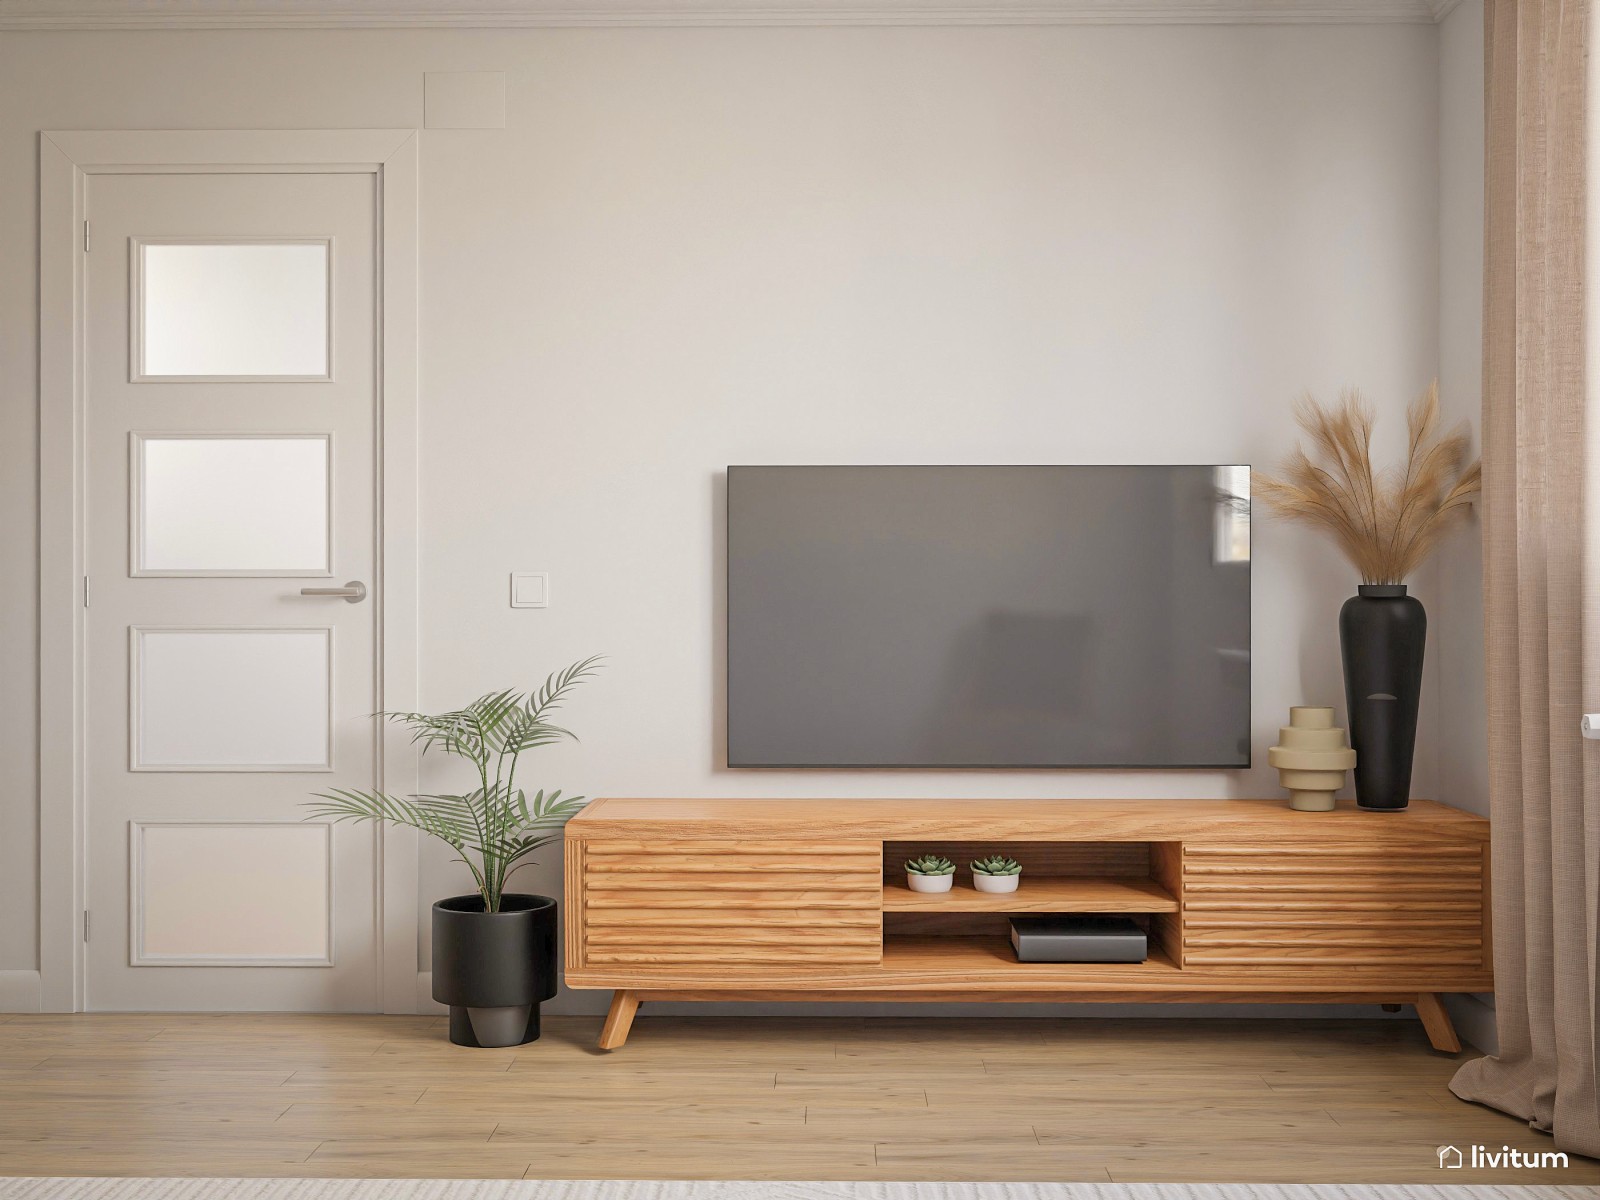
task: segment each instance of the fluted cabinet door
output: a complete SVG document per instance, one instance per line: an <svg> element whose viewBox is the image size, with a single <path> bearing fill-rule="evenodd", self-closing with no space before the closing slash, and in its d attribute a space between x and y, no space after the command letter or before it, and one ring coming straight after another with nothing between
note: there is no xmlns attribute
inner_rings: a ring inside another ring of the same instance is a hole
<svg viewBox="0 0 1600 1200"><path fill-rule="evenodd" d="M575 951L579 965L591 967L786 966L874 964L881 960L882 845L876 842L759 843L732 839L662 843L580 842L582 867Z"/></svg>
<svg viewBox="0 0 1600 1200"><path fill-rule="evenodd" d="M1477 843L1393 845L1307 843L1298 845L1187 845L1183 865L1183 938L1185 967L1288 967L1347 969L1486 968L1484 936L1484 846Z"/></svg>

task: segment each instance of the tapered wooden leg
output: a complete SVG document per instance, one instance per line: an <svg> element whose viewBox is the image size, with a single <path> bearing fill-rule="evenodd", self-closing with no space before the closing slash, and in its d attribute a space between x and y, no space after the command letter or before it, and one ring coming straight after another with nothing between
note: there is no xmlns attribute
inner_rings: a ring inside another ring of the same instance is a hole
<svg viewBox="0 0 1600 1200"><path fill-rule="evenodd" d="M640 1002L637 992L616 989L598 1042L599 1049L608 1050L619 1048L625 1043Z"/></svg>
<svg viewBox="0 0 1600 1200"><path fill-rule="evenodd" d="M1461 1049L1461 1044L1446 1009L1438 995L1433 993L1420 993L1416 999L1416 1009L1432 1048L1447 1053L1458 1053Z"/></svg>

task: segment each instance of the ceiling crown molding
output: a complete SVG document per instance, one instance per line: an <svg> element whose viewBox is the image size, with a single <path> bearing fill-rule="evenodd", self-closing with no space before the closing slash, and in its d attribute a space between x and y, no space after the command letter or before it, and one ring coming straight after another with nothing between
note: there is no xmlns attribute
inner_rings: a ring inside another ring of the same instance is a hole
<svg viewBox="0 0 1600 1200"><path fill-rule="evenodd" d="M1427 24L1442 18L1460 0L757 0L317 0L0 0L0 30L80 30L334 28L471 28L665 26L1213 24Z"/></svg>

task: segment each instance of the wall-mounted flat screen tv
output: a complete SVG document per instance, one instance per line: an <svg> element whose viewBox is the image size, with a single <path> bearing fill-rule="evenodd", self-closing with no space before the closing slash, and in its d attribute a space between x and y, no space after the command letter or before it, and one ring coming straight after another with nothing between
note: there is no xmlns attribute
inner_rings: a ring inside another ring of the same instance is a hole
<svg viewBox="0 0 1600 1200"><path fill-rule="evenodd" d="M1249 468L1229 465L1097 466L733 466L727 476L727 760L734 767L1243 768L1250 763L1250 614Z"/></svg>

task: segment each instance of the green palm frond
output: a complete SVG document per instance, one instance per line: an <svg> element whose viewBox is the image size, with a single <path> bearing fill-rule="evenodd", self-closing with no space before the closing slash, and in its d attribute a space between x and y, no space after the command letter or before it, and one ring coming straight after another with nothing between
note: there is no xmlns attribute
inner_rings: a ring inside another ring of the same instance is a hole
<svg viewBox="0 0 1600 1200"><path fill-rule="evenodd" d="M520 752L566 739L577 740L575 734L564 728L543 722L532 716L523 708L519 707L499 732L494 747L497 753L508 754Z"/></svg>
<svg viewBox="0 0 1600 1200"><path fill-rule="evenodd" d="M604 656L596 655L573 664L564 670L547 677L543 684L528 700L526 710L530 716L539 719L560 706L567 694L579 683L597 672Z"/></svg>
<svg viewBox="0 0 1600 1200"><path fill-rule="evenodd" d="M421 798L398 797L375 792L363 792L345 789L336 789L327 793L319 793L316 799L306 804L313 815L331 819L336 822L347 820L377 820L413 827L447 842L459 849L471 836L471 830L418 802Z"/></svg>
<svg viewBox="0 0 1600 1200"><path fill-rule="evenodd" d="M483 747L468 713L460 711L436 715L416 713L392 713L384 714L390 721L408 726L411 731L413 744L418 744L423 752L436 748L446 753L474 759L481 755Z"/></svg>
<svg viewBox="0 0 1600 1200"><path fill-rule="evenodd" d="M479 743L489 750L497 753L501 752L505 731L521 710L524 699L522 694L510 690L483 697L469 705L464 711Z"/></svg>
<svg viewBox="0 0 1600 1200"><path fill-rule="evenodd" d="M464 795L450 795L428 794L412 797L417 807L443 826L459 830L462 844L482 842L486 829L486 814L488 810L483 799L484 794L480 789Z"/></svg>
<svg viewBox="0 0 1600 1200"><path fill-rule="evenodd" d="M473 874L488 912L498 911L508 875L531 854L558 839L556 831L583 806L584 798L541 789L530 798L513 784L520 754L576 735L544 718L562 704L574 687L597 671L602 656L591 656L547 677L540 687L527 694L511 689L487 694L460 709L442 714L391 712L380 715L409 729L412 743L425 755L431 748L472 763L479 785L469 792L402 796L348 789L332 789L305 803L312 815L335 821L377 821L414 828L449 844Z"/></svg>
<svg viewBox="0 0 1600 1200"><path fill-rule="evenodd" d="M558 789L546 795L543 790L536 792L531 802L520 789L513 798L520 827L525 829L544 828L562 825L583 806L585 798L581 796L562 798L562 792Z"/></svg>

